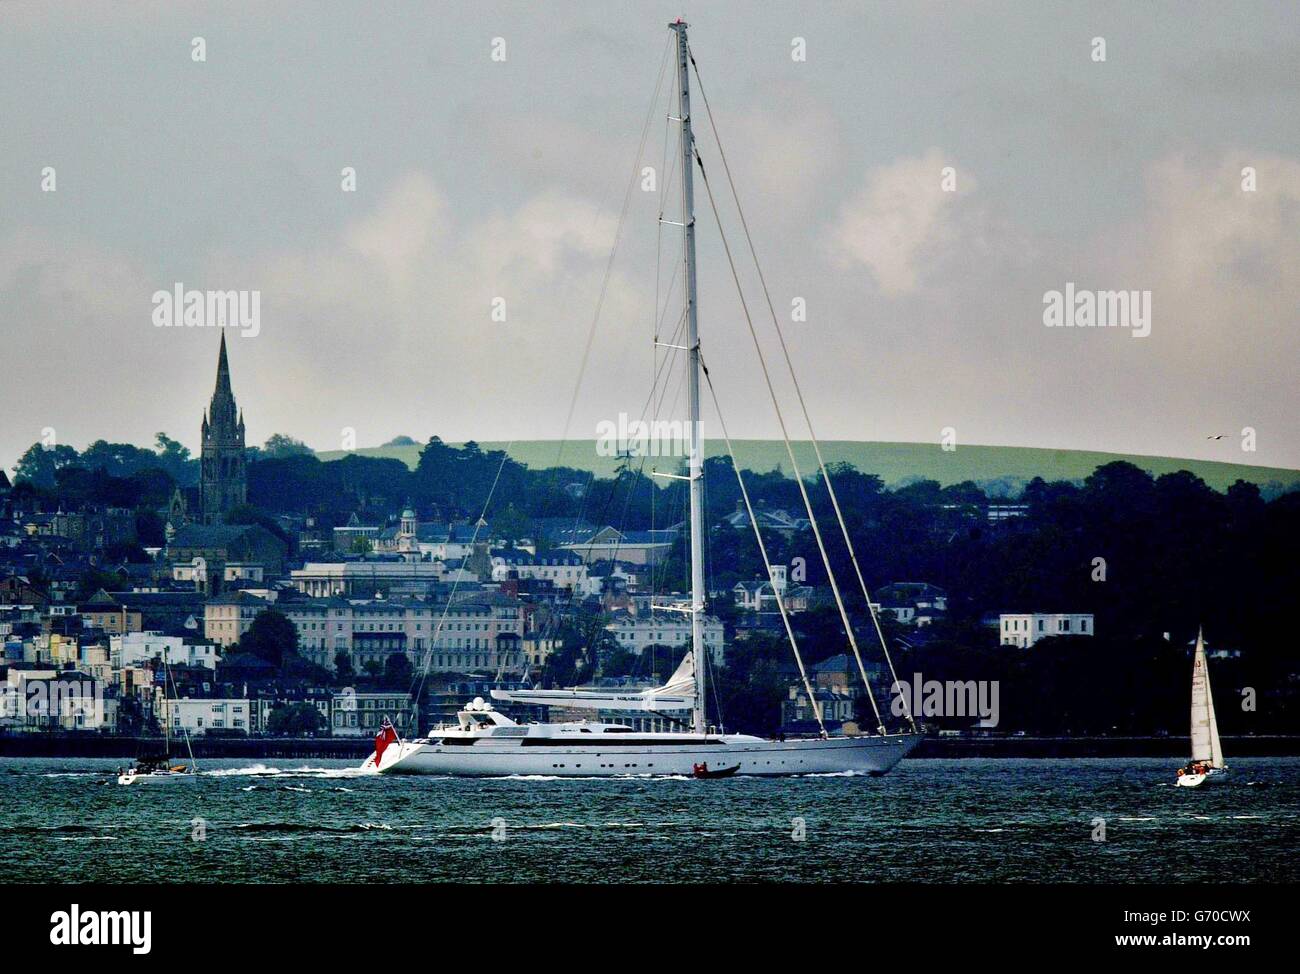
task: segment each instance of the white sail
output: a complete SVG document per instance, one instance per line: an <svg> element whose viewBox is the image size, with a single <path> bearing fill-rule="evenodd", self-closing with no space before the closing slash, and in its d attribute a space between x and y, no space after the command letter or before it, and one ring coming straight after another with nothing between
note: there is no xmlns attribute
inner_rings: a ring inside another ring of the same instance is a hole
<svg viewBox="0 0 1300 974"><path fill-rule="evenodd" d="M1224 763L1215 714L1202 633L1198 632L1198 636L1194 656L1191 707L1191 728L1192 762L1205 762L1215 768L1223 767Z"/></svg>
<svg viewBox="0 0 1300 974"><path fill-rule="evenodd" d="M570 707L595 710L637 711L648 712L691 710L695 707L696 687L692 654L688 654L664 686L638 691L619 692L615 690L596 688L574 688L554 690L491 690L493 699L519 703Z"/></svg>
<svg viewBox="0 0 1300 974"><path fill-rule="evenodd" d="M1210 746L1210 761L1212 766L1216 768L1225 768L1225 763L1218 730L1208 668L1206 664L1205 671L1206 708L1208 716L1208 723Z"/></svg>

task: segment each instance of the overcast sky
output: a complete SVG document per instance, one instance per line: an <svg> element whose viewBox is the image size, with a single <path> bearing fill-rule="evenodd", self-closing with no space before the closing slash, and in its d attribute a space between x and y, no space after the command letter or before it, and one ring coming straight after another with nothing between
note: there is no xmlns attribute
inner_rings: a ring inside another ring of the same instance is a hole
<svg viewBox="0 0 1300 974"><path fill-rule="evenodd" d="M0 461L6 469L47 428L78 449L97 437L149 445L162 429L194 448L216 365L216 329L154 327L152 293L174 287L260 290L261 334L228 334L234 389L254 444L279 431L334 450L348 427L365 447L401 434L494 440L560 437L632 164L661 167L665 122L659 108L641 160L636 148L673 18L683 14L779 313L804 297L808 321L785 324L822 438L937 442L945 426L969 443L1096 449L1300 467L1296 382L1300 351L1300 24L1294 3L700 4L25 3L2 0L0 19ZM641 412L652 363L657 195L636 191L569 436L594 437L598 421ZM779 435L705 199L698 187L702 336L733 435ZM1082 289L1151 291L1151 332L1044 327L1044 294L1070 282ZM697 101L695 119L706 163L717 158ZM1242 452L1242 428L1257 430L1257 452ZM356 169L356 192L341 191L342 168ZM490 320L495 297L505 298L506 322ZM207 61L192 60L192 38L204 38ZM44 168L54 167L56 191L41 191ZM943 192L941 170L951 166L957 191ZM1243 168L1255 169L1256 191L1242 190ZM792 59L792 39L804 38L807 60ZM505 61L492 60L494 38L505 39Z"/></svg>

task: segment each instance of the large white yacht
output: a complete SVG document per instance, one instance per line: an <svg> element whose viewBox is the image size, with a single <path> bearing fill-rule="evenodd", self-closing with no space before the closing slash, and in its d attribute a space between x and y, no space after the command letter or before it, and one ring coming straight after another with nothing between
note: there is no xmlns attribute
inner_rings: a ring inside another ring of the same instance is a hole
<svg viewBox="0 0 1300 974"><path fill-rule="evenodd" d="M495 700L621 715L683 713L679 731L639 731L623 724L585 721L518 724L479 696L457 713L456 724L435 729L425 737L404 742L386 722L363 769L385 774L600 776L637 775L690 775L707 778L735 775L788 775L838 773L885 774L922 740L911 713L905 713L907 730L889 732L871 688L846 605L834 575L770 380L768 388L847 638L862 677L877 725L871 734L833 736L828 732L816 692L808 676L782 594L775 599L819 733L813 737L776 740L713 731L706 718L706 653L701 620L705 611L703 468L700 405L701 378L713 385L702 362L698 325L693 177L698 164L706 190L709 184L692 130L689 74L694 65L684 21L668 25L676 35L665 49L660 81L675 60L677 102L667 116L681 127L676 168L680 184L681 221L664 220L661 209L659 224L681 228L681 342L654 342L684 356L687 416L686 473L656 473L689 484L690 602L655 607L687 614L691 621L691 650L664 687L625 693L588 689L491 691ZM819 447L816 458L866 605L892 676L894 669ZM775 591L776 580L738 463L733 465L759 550ZM721 430L731 453L729 436L714 392ZM815 448L817 441L800 392L800 400ZM760 361L764 353L745 310ZM781 341L797 392L798 385L782 335Z"/></svg>
<svg viewBox="0 0 1300 974"><path fill-rule="evenodd" d="M776 740L741 734L716 734L705 731L641 732L623 724L588 721L519 724L478 696L458 713L456 724L436 729L424 738L381 745L362 767L366 770L397 774L434 774L463 776L538 775L577 777L627 775L681 775L707 778L734 775L782 775L853 772L880 776L891 769L921 740L915 733ZM493 696L524 702L562 704L568 707L615 708L625 712L678 710L695 690L689 656L667 687L638 694L603 695L596 691L493 691Z"/></svg>

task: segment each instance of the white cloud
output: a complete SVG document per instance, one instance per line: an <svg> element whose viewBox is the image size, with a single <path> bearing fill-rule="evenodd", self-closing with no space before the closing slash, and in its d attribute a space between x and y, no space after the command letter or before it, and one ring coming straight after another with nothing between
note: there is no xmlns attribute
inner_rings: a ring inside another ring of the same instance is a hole
<svg viewBox="0 0 1300 974"><path fill-rule="evenodd" d="M975 180L935 147L920 156L904 158L867 172L861 189L842 206L830 231L831 258L841 266L860 264L869 269L883 293L890 296L904 295L919 289L923 267L935 250L955 245L960 235L955 212L961 197L975 188ZM941 185L943 167L957 167L956 192L945 192Z"/></svg>

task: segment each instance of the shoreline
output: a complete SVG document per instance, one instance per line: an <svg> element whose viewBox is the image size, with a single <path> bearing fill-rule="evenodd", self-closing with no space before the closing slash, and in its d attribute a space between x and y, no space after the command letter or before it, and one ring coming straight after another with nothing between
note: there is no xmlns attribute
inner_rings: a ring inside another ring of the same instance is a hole
<svg viewBox="0 0 1300 974"><path fill-rule="evenodd" d="M1111 758L1140 757L1182 759L1188 754L1188 740L1177 737L1029 737L961 738L927 737L910 756L909 760L981 758ZM310 758L362 760L374 751L370 738L197 738L191 739L195 759L248 758ZM132 760L140 754L160 747L162 739L107 736L60 736L34 735L0 735L0 758L49 758L78 757ZM1237 757L1300 756L1300 735L1264 735L1223 738L1225 753Z"/></svg>

